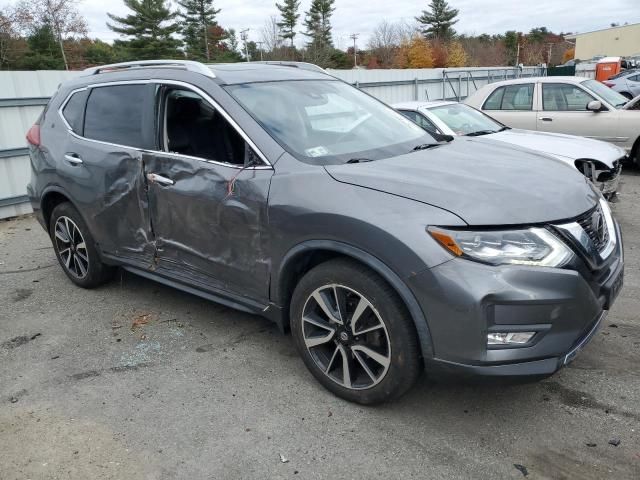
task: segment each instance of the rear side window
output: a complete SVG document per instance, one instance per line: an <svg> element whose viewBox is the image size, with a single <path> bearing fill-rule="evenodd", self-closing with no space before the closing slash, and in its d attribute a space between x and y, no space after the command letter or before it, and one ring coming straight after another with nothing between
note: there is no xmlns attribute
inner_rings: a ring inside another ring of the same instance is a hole
<svg viewBox="0 0 640 480"><path fill-rule="evenodd" d="M429 120L425 117L419 113L414 111L410 111L400 110L403 115L411 120L416 123L430 133L440 133L435 125Z"/></svg>
<svg viewBox="0 0 640 480"><path fill-rule="evenodd" d="M84 137L95 140L139 148L145 148L144 131L143 125L146 85L115 85L109 86L92 88L87 103L85 116Z"/></svg>
<svg viewBox="0 0 640 480"><path fill-rule="evenodd" d="M87 94L86 90L75 93L69 98L64 107L62 113L66 121L74 132L82 136L82 127L84 116L84 111Z"/></svg>
<svg viewBox="0 0 640 480"><path fill-rule="evenodd" d="M484 105L483 110L503 110L528 111L532 110L534 86L534 84L517 84L498 88L489 96Z"/></svg>
<svg viewBox="0 0 640 480"><path fill-rule="evenodd" d="M631 76L626 79L628 80L636 82L640 82L640 74L636 74L638 75Z"/></svg>

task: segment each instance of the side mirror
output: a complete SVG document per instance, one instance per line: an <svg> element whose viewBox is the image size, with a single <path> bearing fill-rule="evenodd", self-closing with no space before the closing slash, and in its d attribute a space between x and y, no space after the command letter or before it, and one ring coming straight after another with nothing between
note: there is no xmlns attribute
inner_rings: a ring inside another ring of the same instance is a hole
<svg viewBox="0 0 640 480"><path fill-rule="evenodd" d="M586 107L588 111L597 112L601 111L602 109L602 104L601 102L597 100L593 100L588 103Z"/></svg>

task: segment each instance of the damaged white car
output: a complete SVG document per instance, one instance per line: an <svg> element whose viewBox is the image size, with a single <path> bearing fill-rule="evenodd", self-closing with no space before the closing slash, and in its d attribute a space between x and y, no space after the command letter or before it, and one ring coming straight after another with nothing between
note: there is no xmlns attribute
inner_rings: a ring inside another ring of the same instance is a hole
<svg viewBox="0 0 640 480"><path fill-rule="evenodd" d="M446 135L485 136L490 139L523 147L550 155L577 168L599 188L606 197L613 197L618 189L622 164L626 157L626 152L621 148L606 142L569 135L509 128L482 112L467 105L449 101L413 101L393 105L397 110L432 134Z"/></svg>

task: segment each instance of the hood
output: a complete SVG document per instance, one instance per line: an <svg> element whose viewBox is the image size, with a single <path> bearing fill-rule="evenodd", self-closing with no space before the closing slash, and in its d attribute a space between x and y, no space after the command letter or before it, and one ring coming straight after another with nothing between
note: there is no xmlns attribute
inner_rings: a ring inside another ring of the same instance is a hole
<svg viewBox="0 0 640 480"><path fill-rule="evenodd" d="M529 150L479 138L458 137L448 144L387 159L363 163L325 166L326 170L335 180L396 195L442 208L457 215L470 225L520 225L565 220L578 216L596 205L598 197L589 185L587 179L574 168L550 157L539 155Z"/></svg>
<svg viewBox="0 0 640 480"><path fill-rule="evenodd" d="M511 129L484 136L485 138L527 148L551 155L563 157L572 161L569 162L573 167L573 160L585 159L598 160L613 169L615 163L627 154L624 150L610 143L588 138L562 134L515 129Z"/></svg>

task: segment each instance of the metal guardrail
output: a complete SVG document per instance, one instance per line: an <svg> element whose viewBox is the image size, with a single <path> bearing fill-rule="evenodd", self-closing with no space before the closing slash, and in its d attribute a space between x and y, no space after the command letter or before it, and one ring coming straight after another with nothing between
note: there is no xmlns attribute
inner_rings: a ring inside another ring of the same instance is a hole
<svg viewBox="0 0 640 480"><path fill-rule="evenodd" d="M49 97L34 97L32 98L0 98L0 108L5 107L12 107L35 106L45 106L51 98Z"/></svg>
<svg viewBox="0 0 640 480"><path fill-rule="evenodd" d="M487 70L486 75L473 75L474 72L478 72L480 70L443 70L441 78L420 79L418 78L403 80L380 81L364 82L357 81L350 83L357 88L367 88L414 85L414 100L419 100L419 85L442 84L442 90L441 97L436 99L453 100L459 101L467 96L462 94L463 88L463 84L467 86L465 90L468 94L471 83L476 91L478 88L477 82L482 82L493 83L499 81L511 79L541 76L546 76L546 68L541 67L537 68L523 70L515 67L495 70ZM455 96L447 96L447 86L448 85ZM452 82L457 82L457 90L455 84Z"/></svg>

